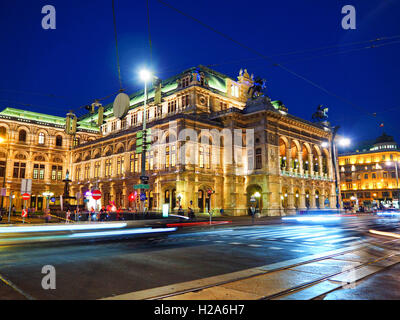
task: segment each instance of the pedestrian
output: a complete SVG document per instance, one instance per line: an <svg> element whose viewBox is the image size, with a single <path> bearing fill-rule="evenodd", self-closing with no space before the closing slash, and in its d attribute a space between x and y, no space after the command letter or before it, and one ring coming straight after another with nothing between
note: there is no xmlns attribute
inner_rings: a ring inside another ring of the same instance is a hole
<svg viewBox="0 0 400 320"><path fill-rule="evenodd" d="M45 222L48 223L49 223L51 218L50 209L45 209Z"/></svg>
<svg viewBox="0 0 400 320"><path fill-rule="evenodd" d="M190 205L188 208L188 215L189 219L194 220L195 218L195 216L192 208L191 207Z"/></svg>
<svg viewBox="0 0 400 320"><path fill-rule="evenodd" d="M255 213L255 209L253 205L250 209L251 213L252 220L252 224L254 224Z"/></svg>
<svg viewBox="0 0 400 320"><path fill-rule="evenodd" d="M71 212L68 208L68 211L66 213L66 223L69 223L70 221Z"/></svg>
<svg viewBox="0 0 400 320"><path fill-rule="evenodd" d="M179 206L178 213L178 215L184 215L184 210L183 212L182 206Z"/></svg>

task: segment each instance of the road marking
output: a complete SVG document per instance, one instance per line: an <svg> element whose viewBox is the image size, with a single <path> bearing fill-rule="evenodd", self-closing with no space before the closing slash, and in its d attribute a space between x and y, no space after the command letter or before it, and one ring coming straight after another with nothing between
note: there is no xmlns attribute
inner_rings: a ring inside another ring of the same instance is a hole
<svg viewBox="0 0 400 320"><path fill-rule="evenodd" d="M291 243L295 241L291 240L283 240L283 242L290 242Z"/></svg>
<svg viewBox="0 0 400 320"><path fill-rule="evenodd" d="M330 236L327 236L315 238L312 238L313 241L317 241L327 239L329 239L341 237L341 235L334 235Z"/></svg>
<svg viewBox="0 0 400 320"><path fill-rule="evenodd" d="M283 248L277 247L269 247L269 249L276 250L280 250Z"/></svg>
<svg viewBox="0 0 400 320"><path fill-rule="evenodd" d="M294 237L290 237L289 239L293 240L309 238L313 238L313 237L326 235L326 233L322 233L312 234L308 233L307 235L303 235Z"/></svg>
<svg viewBox="0 0 400 320"><path fill-rule="evenodd" d="M253 244L249 244L250 247L260 247L263 245Z"/></svg>
<svg viewBox="0 0 400 320"><path fill-rule="evenodd" d="M232 242L228 244L235 245L239 245L243 243L236 242Z"/></svg>
<svg viewBox="0 0 400 320"><path fill-rule="evenodd" d="M349 237L341 239L326 241L326 242L331 244L336 243L347 241L356 239L360 239L360 237Z"/></svg>
<svg viewBox="0 0 400 320"><path fill-rule="evenodd" d="M297 249L291 249L292 252L302 253L306 251L303 250Z"/></svg>

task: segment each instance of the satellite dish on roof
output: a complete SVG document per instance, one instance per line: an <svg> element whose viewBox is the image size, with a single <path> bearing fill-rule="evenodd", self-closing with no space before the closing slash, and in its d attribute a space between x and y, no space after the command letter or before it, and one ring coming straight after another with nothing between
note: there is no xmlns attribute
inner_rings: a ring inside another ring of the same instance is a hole
<svg viewBox="0 0 400 320"><path fill-rule="evenodd" d="M124 93L119 93L115 99L113 105L113 112L114 116L120 119L121 119L127 114L130 104L130 99L128 95Z"/></svg>

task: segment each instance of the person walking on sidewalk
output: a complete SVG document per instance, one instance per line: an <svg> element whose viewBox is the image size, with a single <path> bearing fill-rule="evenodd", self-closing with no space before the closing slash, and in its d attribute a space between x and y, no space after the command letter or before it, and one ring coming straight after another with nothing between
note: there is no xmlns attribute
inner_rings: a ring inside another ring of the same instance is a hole
<svg viewBox="0 0 400 320"><path fill-rule="evenodd" d="M254 206L251 206L250 209L250 211L252 219L252 224L254 224L255 213L255 209Z"/></svg>
<svg viewBox="0 0 400 320"><path fill-rule="evenodd" d="M69 223L70 221L71 212L69 209L66 213L66 223Z"/></svg>

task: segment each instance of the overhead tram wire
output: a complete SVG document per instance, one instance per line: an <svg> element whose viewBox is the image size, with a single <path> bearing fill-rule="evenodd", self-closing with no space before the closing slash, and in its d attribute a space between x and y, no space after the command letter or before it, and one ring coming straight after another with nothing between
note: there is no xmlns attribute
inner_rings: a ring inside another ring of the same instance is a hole
<svg viewBox="0 0 400 320"><path fill-rule="evenodd" d="M114 0L112 0L113 21L114 29L114 33L116 45L116 54L117 62L118 76L120 88L120 92L123 92L124 90L122 86L121 74L120 67L119 55L118 46L117 29L116 24L115 5Z"/></svg>
<svg viewBox="0 0 400 320"><path fill-rule="evenodd" d="M147 8L147 16L148 34L149 41L150 55L150 64L152 67L152 44L151 37L150 20L150 13L149 0L146 0Z"/></svg>
<svg viewBox="0 0 400 320"><path fill-rule="evenodd" d="M161 4L194 21L206 28L230 41L247 50L257 55L261 58L270 62L274 66L278 67L295 76L301 79L315 87L332 96L352 106L358 110L372 117L375 117L371 112L367 111L344 98L328 90L309 79L284 66L281 64L276 62L269 57L252 48L247 45L240 42L234 39L228 35L210 26L198 19L180 10L168 3L162 0L156 0Z"/></svg>
<svg viewBox="0 0 400 320"><path fill-rule="evenodd" d="M276 57L295 55L311 53L316 51L320 51L328 49L335 49L335 48L339 49L343 47L355 46L356 45L368 43L374 43L379 41L383 41L390 40L394 38L400 38L400 35L394 35L396 36L385 37L380 37L368 40L353 42L342 44L333 45L307 49L303 50L293 51L284 53L280 53L268 56L271 58ZM264 58L256 57L258 58L239 59L230 61L207 65L207 67L214 67L222 65L237 63L247 62L252 61L262 60ZM372 45L374 47L378 47L373 45Z"/></svg>
<svg viewBox="0 0 400 320"><path fill-rule="evenodd" d="M294 51L272 55L268 57L278 57L283 56L300 54L309 53L316 51L320 51L324 49L347 47L359 44L372 43L379 41L383 41L388 40L395 38L400 38L400 35L386 37L380 37L369 40L360 41L348 43L340 45L335 45L312 48L300 51ZM346 51L332 52L328 53L324 55L313 56L309 58L306 57L300 58L297 60L292 60L281 62L282 63L294 62L326 56L338 54L342 54L349 53L355 51L367 49L372 48L376 48L387 45L399 43L397 41L393 41L385 43L376 45L372 44L371 46L351 49ZM254 58L238 59L220 63L207 64L204 66L211 68L223 65L254 61L263 60L263 58L257 57ZM179 72L183 69L187 68L187 66L179 67L173 67L159 70L159 73Z"/></svg>
<svg viewBox="0 0 400 320"><path fill-rule="evenodd" d="M394 41L381 44L377 45L373 45L365 47L351 49L345 51L333 52L321 55L314 56L306 58L302 58L293 60L284 61L281 63L285 63L300 62L307 61L323 57L336 55L349 53L362 50L373 49L388 45L396 44L400 44L400 40L396 41Z"/></svg>

